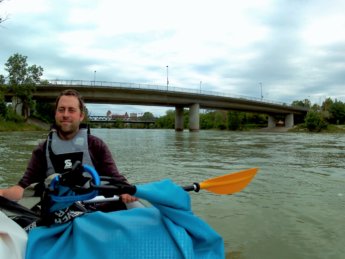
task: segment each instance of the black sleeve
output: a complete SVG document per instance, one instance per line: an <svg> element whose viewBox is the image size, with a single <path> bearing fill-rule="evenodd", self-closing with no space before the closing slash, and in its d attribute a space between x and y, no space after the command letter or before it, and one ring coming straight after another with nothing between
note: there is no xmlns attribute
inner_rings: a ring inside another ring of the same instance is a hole
<svg viewBox="0 0 345 259"><path fill-rule="evenodd" d="M46 157L45 153L46 141L42 143L41 142L37 148L33 150L32 155L25 172L23 176L18 183L18 185L24 188L28 187L30 184L44 181L46 177L47 164Z"/></svg>

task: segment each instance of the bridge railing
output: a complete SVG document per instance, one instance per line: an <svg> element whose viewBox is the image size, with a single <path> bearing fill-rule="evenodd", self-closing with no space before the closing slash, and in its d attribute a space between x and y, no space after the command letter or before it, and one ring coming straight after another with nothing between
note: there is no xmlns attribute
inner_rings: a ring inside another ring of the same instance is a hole
<svg viewBox="0 0 345 259"><path fill-rule="evenodd" d="M112 88L113 87L121 88L140 89L161 91L172 92L191 93L203 95L217 96L234 98L255 101L259 102L275 104L279 105L290 106L289 104L281 102L269 100L261 98L250 97L241 95L236 95L232 94L213 91L209 91L197 89L177 87L171 86L166 86L149 84L145 84L122 82L95 81L79 80L64 80L57 79L53 80L46 80L52 85L67 85L75 87L81 86L106 87Z"/></svg>

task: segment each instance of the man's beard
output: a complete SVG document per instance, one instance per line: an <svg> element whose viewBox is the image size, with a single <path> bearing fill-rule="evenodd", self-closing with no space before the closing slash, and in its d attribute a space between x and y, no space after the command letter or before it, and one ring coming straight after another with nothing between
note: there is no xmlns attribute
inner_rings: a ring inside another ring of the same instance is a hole
<svg viewBox="0 0 345 259"><path fill-rule="evenodd" d="M74 124L71 124L67 126L65 126L60 123L59 123L56 125L59 133L63 136L67 136L71 134L76 132L78 130L78 126Z"/></svg>

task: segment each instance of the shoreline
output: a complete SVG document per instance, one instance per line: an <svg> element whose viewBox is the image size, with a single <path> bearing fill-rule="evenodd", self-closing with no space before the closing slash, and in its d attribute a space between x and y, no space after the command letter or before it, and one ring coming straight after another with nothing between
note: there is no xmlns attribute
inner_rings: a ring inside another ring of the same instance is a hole
<svg viewBox="0 0 345 259"><path fill-rule="evenodd" d="M6 122L0 121L0 132L21 131L49 131L51 126L52 125L36 118L31 117L25 122L20 122L8 121ZM314 131L310 131L300 125L296 125L292 128L278 127L271 128L273 127L258 128L249 130L249 131L254 132L280 133L303 133L301 132L308 133L345 133L345 125L336 125L330 124L327 129L319 132Z"/></svg>
<svg viewBox="0 0 345 259"><path fill-rule="evenodd" d="M34 125L42 129L43 130L49 130L50 128L50 124L44 122L38 119L34 118L28 118L27 123L33 125Z"/></svg>
<svg viewBox="0 0 345 259"><path fill-rule="evenodd" d="M254 129L250 131L257 132L280 132L278 133L284 132L288 132L292 129L294 128L277 127L271 128L273 127L265 127L267 128Z"/></svg>

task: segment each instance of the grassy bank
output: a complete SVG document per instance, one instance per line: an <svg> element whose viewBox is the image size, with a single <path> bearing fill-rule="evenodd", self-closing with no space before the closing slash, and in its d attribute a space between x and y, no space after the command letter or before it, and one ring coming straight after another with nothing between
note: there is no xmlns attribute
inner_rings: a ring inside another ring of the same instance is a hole
<svg viewBox="0 0 345 259"><path fill-rule="evenodd" d="M24 122L3 121L2 121L0 119L0 132L11 131L38 131L47 130L37 125L32 124Z"/></svg>
<svg viewBox="0 0 345 259"><path fill-rule="evenodd" d="M290 131L288 132L303 132L320 133L345 133L345 125L335 125L331 124L327 125L327 128L323 129L319 132L312 132L307 129L304 124L299 124L301 125L297 125L293 128L288 130Z"/></svg>
<svg viewBox="0 0 345 259"><path fill-rule="evenodd" d="M327 130L326 128L325 132L334 133L345 133L345 125L328 125Z"/></svg>

